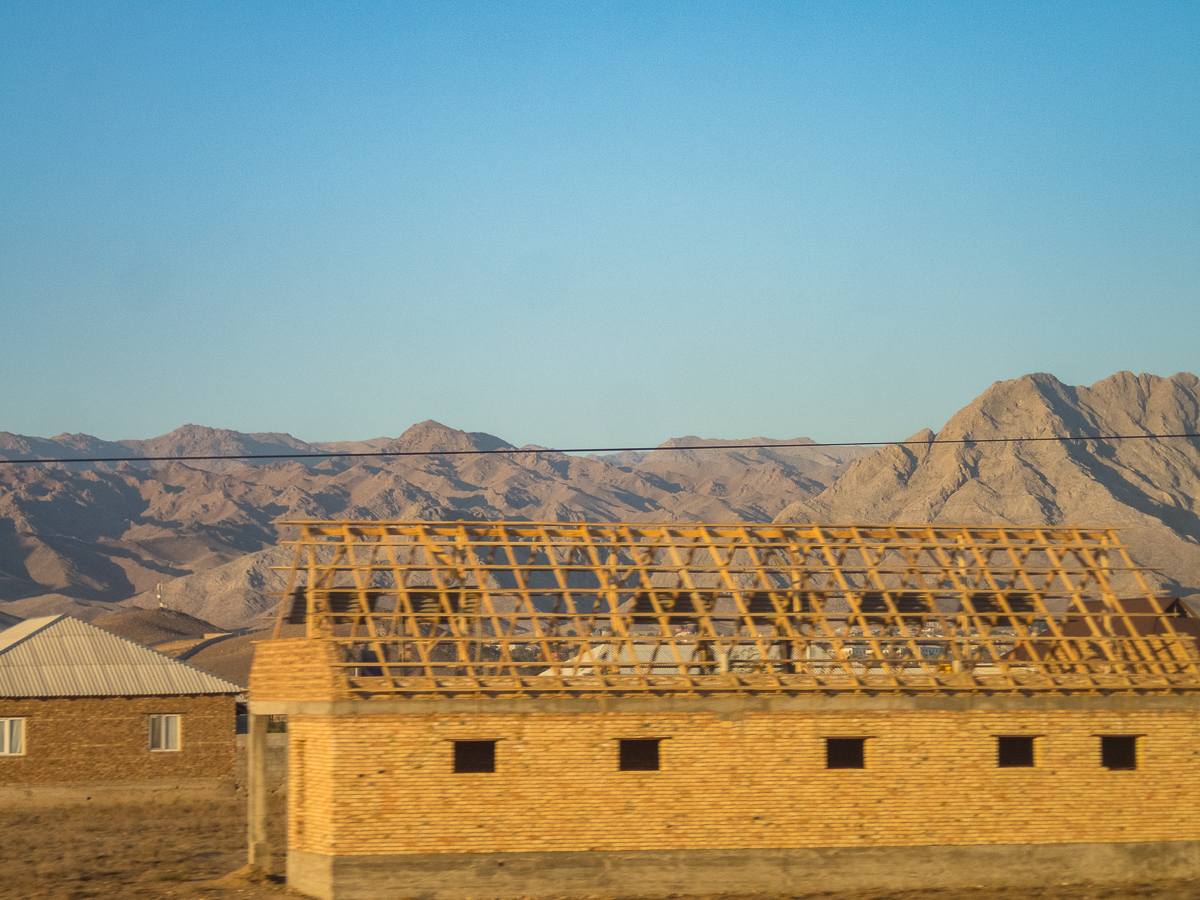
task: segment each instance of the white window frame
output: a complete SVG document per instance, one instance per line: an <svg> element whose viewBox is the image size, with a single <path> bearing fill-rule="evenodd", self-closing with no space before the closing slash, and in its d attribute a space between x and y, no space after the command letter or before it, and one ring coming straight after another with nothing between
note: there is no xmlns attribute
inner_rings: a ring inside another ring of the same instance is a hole
<svg viewBox="0 0 1200 900"><path fill-rule="evenodd" d="M0 718L0 756L25 756L25 719L21 717Z"/></svg>
<svg viewBox="0 0 1200 900"><path fill-rule="evenodd" d="M148 744L150 752L175 752L180 750L181 742L181 714L151 714L148 720Z"/></svg>

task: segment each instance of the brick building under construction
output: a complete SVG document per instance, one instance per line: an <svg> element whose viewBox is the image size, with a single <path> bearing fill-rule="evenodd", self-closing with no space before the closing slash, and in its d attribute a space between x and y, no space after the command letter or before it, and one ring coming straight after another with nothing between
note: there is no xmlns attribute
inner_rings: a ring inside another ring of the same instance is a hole
<svg viewBox="0 0 1200 900"><path fill-rule="evenodd" d="M289 716L288 881L296 889L324 898L654 896L674 893L831 890L1200 876L1200 653L1200 623L1181 603L1154 595L1111 529L646 524L302 522L274 639L258 643L251 679L251 858L267 859L262 780L254 781L269 713ZM305 624L304 638L280 638L287 622Z"/></svg>

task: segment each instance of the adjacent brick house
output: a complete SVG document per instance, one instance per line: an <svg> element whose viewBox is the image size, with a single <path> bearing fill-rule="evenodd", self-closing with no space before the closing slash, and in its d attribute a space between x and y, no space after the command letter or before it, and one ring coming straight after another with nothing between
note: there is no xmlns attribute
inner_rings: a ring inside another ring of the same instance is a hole
<svg viewBox="0 0 1200 900"><path fill-rule="evenodd" d="M61 615L25 620L0 634L0 796L82 799L106 795L232 789L235 753L234 698L242 687L69 616Z"/></svg>

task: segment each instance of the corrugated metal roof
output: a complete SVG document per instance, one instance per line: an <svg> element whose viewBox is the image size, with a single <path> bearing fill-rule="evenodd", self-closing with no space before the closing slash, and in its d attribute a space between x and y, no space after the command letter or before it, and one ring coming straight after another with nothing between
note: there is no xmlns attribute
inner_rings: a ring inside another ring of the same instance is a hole
<svg viewBox="0 0 1200 900"><path fill-rule="evenodd" d="M239 685L170 658L151 649L69 616L58 615L26 620L0 633L0 697L69 697L186 695L191 694L236 694L244 689Z"/></svg>

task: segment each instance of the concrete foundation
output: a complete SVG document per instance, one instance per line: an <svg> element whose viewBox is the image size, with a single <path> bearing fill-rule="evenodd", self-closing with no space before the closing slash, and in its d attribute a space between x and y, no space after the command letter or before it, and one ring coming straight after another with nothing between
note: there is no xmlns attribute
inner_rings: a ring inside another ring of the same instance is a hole
<svg viewBox="0 0 1200 900"><path fill-rule="evenodd" d="M288 853L288 886L323 900L380 900L400 896L414 900L451 900L524 897L593 898L694 894L701 885L704 893L813 892L843 890L963 888L977 885L1031 887L1048 883L1121 881L1200 877L1200 842L1004 845L739 850L440 854L333 857L293 850Z"/></svg>

